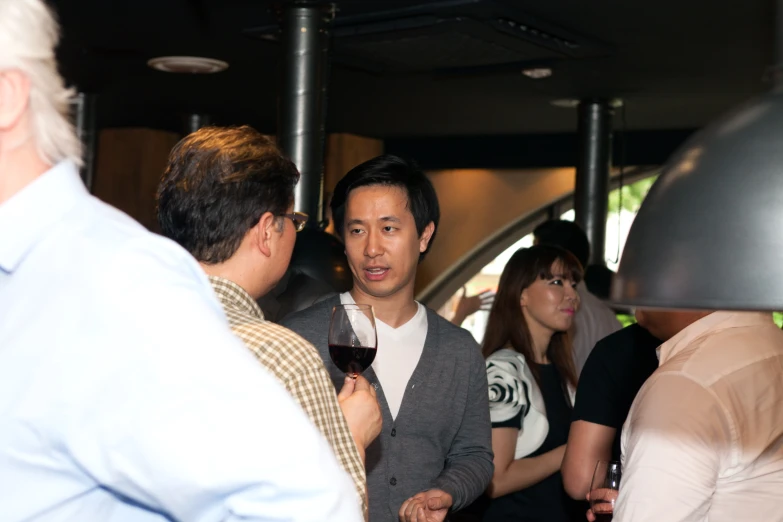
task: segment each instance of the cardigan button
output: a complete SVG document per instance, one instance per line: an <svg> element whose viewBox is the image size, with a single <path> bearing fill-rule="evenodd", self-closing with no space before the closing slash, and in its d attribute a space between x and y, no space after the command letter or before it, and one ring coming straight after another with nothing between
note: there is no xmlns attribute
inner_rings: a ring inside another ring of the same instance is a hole
<svg viewBox="0 0 783 522"><path fill-rule="evenodd" d="M397 482L396 478L394 477L393 476L390 480L390 484L393 486L396 486Z"/></svg>
<svg viewBox="0 0 783 522"><path fill-rule="evenodd" d="M392 437L396 437L396 428L393 428L391 431L391 435Z"/></svg>

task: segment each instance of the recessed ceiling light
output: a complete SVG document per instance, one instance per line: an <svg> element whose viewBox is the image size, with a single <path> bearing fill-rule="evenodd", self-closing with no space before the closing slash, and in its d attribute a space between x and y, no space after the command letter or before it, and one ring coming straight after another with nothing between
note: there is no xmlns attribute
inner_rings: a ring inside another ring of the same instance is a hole
<svg viewBox="0 0 783 522"><path fill-rule="evenodd" d="M550 102L553 106L561 108L570 108L568 109L576 108L579 104L580 101L577 99L570 99L567 98L563 99L557 99Z"/></svg>
<svg viewBox="0 0 783 522"><path fill-rule="evenodd" d="M562 99L556 99L551 101L550 104L556 107L563 108L572 109L578 107L581 101L581 100L573 98L564 98ZM622 107L624 103L622 99L618 98L615 98L608 100L609 106L614 109L617 109Z"/></svg>
<svg viewBox="0 0 783 522"><path fill-rule="evenodd" d="M527 68L522 70L522 74L532 79L543 79L552 76L552 69L545 67L538 67L536 68Z"/></svg>
<svg viewBox="0 0 783 522"><path fill-rule="evenodd" d="M228 68L229 64L224 61L210 58L187 56L164 56L150 59L146 64L150 67L160 71L172 73L199 74L210 74L223 71Z"/></svg>

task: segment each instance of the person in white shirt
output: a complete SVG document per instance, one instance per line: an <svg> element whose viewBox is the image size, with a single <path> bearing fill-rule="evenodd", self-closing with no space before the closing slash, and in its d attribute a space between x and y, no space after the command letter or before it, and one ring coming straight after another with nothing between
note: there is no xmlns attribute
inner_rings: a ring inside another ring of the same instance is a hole
<svg viewBox="0 0 783 522"><path fill-rule="evenodd" d="M660 347L660 365L638 393L623 430L622 447L624 471L614 515L614 521L729 522L740 520L772 522L783 521L783 367L783 333L774 323L770 313L716 311L702 313L701 318L684 328ZM645 326L656 335L654 321L645 320Z"/></svg>
<svg viewBox="0 0 783 522"><path fill-rule="evenodd" d="M274 520L359 522L362 518L350 478L341 471L328 445L276 380L260 366L231 332L206 277L192 257L172 242L150 233L127 216L89 196L77 173L81 147L66 117L70 95L57 71L54 50L58 37L57 24L42 0L0 0L0 518L4 521L98 521L105 522Z"/></svg>
<svg viewBox="0 0 783 522"><path fill-rule="evenodd" d="M576 288L580 298L580 308L574 319L574 324L572 328L574 360L578 376L579 375L590 353L597 342L622 328L614 312L601 300L590 292L583 279ZM572 253L580 262L582 266L586 271L591 248L587 236L579 225L571 221L561 220L549 220L536 227L533 233L535 244L547 244L560 247Z"/></svg>

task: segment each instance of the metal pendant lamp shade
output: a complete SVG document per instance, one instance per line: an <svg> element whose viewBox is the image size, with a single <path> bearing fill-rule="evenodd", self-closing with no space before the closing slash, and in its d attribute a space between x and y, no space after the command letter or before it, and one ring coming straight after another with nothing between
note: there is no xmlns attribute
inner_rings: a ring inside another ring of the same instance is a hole
<svg viewBox="0 0 783 522"><path fill-rule="evenodd" d="M699 132L671 157L643 203L631 227L611 293L612 302L624 305L677 309L732 310L783 310L783 91L778 89L751 102Z"/></svg>

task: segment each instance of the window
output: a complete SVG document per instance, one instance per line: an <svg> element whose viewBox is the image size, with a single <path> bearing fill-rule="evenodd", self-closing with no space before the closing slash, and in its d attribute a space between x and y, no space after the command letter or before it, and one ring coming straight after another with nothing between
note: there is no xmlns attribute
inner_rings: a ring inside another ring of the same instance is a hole
<svg viewBox="0 0 783 522"><path fill-rule="evenodd" d="M625 242L632 223L644 198L655 180L654 175L622 187L622 199L618 188L609 193L609 209L607 221L605 257L606 263L609 268L616 272ZM533 246L533 235L529 233L516 242L484 267L472 278L465 285L467 295L473 295L488 289L496 289L502 271L509 259L518 249ZM466 319L461 325L471 332L479 344L483 338L489 311L479 311ZM446 302L440 313L449 318L459 298L462 294L461 289ZM561 219L573 221L575 214L573 208L561 214ZM621 316L620 321L626 324L634 319L629 316Z"/></svg>

